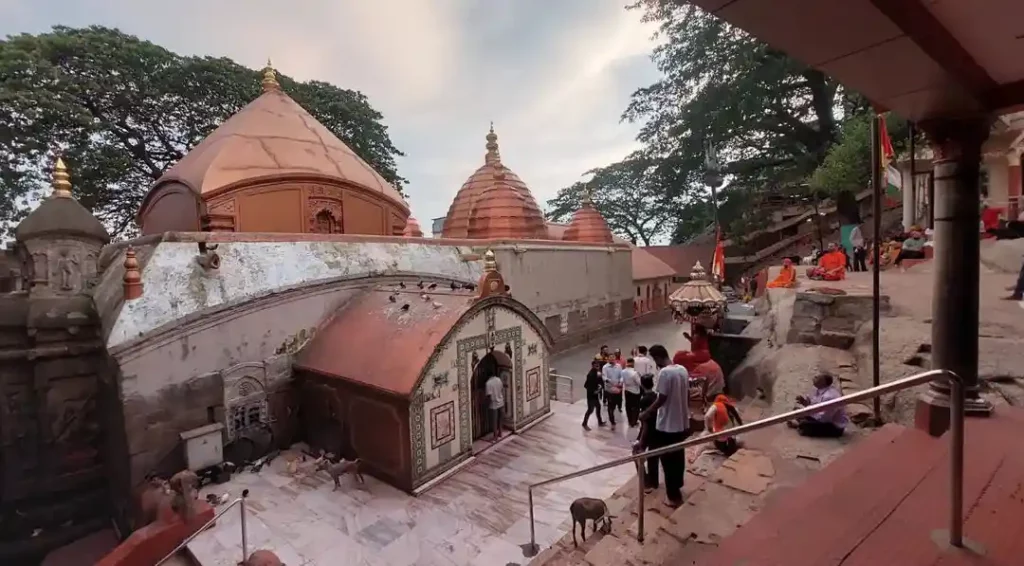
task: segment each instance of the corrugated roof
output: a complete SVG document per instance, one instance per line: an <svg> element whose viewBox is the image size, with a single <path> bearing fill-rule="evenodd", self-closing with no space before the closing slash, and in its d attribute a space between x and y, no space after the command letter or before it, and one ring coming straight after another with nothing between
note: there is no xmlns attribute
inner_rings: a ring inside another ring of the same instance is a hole
<svg viewBox="0 0 1024 566"><path fill-rule="evenodd" d="M633 280L638 281L670 277L673 277L676 273L670 266L654 255L648 252L648 248L636 247L632 247L632 264Z"/></svg>
<svg viewBox="0 0 1024 566"><path fill-rule="evenodd" d="M380 288L370 290L354 298L335 315L298 354L294 367L330 377L348 380L405 397L411 394L431 355L475 301L477 293L463 290L451 291L447 286L437 285L443 290L428 291L426 300L416 285L408 285L408 289ZM388 299L395 296L395 303Z"/></svg>

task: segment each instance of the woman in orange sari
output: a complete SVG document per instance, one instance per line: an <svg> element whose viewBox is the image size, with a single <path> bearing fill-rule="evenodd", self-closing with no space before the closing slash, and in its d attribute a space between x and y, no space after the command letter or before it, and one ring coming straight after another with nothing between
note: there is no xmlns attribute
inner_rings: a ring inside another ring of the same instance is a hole
<svg viewBox="0 0 1024 566"><path fill-rule="evenodd" d="M795 287L797 283L796 278L796 271L792 264L792 261L788 258L783 259L783 266L778 276L766 285L767 288L791 288Z"/></svg>

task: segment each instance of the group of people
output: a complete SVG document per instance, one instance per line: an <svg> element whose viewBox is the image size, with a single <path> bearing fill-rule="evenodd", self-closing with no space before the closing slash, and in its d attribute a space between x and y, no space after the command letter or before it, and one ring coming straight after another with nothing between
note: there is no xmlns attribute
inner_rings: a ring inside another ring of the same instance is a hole
<svg viewBox="0 0 1024 566"><path fill-rule="evenodd" d="M670 356L668 349L660 344L636 347L630 357L624 359L619 349L611 353L605 345L594 358L585 382L587 408L582 425L588 432L590 416L596 413L599 426L604 426L601 409L604 404L611 428L616 426L616 413L621 412L624 403L628 426L640 429L633 447L635 454L684 442L701 425L701 420L691 421L692 412L703 411L703 434L719 433L742 424L742 418L734 403L725 393L725 377L721 366L710 357L707 328L694 324L692 334L683 334L691 343L691 350L681 350ZM664 476L666 505L673 508L681 505L686 462L685 452L683 450L647 459L644 475L645 490L649 493L659 487L659 467ZM805 436L834 437L842 435L847 422L845 411L840 407L821 411L791 424ZM797 404L807 406L828 401L840 396L831 376L823 373L814 379L815 389L811 395L798 397ZM735 438L727 436L713 442L713 446L728 457L740 447Z"/></svg>

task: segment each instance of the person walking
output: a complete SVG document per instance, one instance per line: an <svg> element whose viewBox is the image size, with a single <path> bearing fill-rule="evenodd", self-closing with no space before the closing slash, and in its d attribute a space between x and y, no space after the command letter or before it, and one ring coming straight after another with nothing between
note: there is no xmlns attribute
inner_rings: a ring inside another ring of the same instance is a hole
<svg viewBox="0 0 1024 566"><path fill-rule="evenodd" d="M603 367L602 371L604 383L604 395L608 419L611 427L616 427L616 419L615 414L617 410L620 414L622 410L623 392L623 384L622 369L618 364L613 361L608 361Z"/></svg>
<svg viewBox="0 0 1024 566"><path fill-rule="evenodd" d="M688 375L687 371L682 365L673 364L667 350L663 345L657 344L650 348L650 354L659 369L656 390L658 399L640 415L640 420L647 420L652 414L656 414L655 424L656 436L655 448L665 447L685 441L690 434ZM679 507L683 502L682 489L684 481L686 458L684 450L678 450L660 457L665 480L666 498L665 505L671 508Z"/></svg>
<svg viewBox="0 0 1024 566"><path fill-rule="evenodd" d="M601 372L601 368L603 364L603 359L599 356L594 359L590 370L587 375L584 385L587 403L587 408L582 425L585 430L590 430L589 423L589 418L596 411L598 426L604 426L601 413L601 403L600 394L604 386Z"/></svg>
<svg viewBox="0 0 1024 566"><path fill-rule="evenodd" d="M638 423L640 401L642 392L641 378L635 367L635 361L633 357L626 360L626 367L622 371L622 379L623 385L626 417L630 428L636 427Z"/></svg>

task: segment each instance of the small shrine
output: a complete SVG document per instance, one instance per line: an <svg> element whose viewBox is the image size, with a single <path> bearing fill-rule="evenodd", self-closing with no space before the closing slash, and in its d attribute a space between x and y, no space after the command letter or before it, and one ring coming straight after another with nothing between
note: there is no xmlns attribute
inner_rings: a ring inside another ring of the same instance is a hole
<svg viewBox="0 0 1024 566"><path fill-rule="evenodd" d="M669 304L673 312L674 319L680 323L687 322L705 327L710 329L717 328L727 309L727 300L723 294L714 284L707 280L707 275L700 261L696 262L690 275L690 280L675 291L669 297Z"/></svg>

